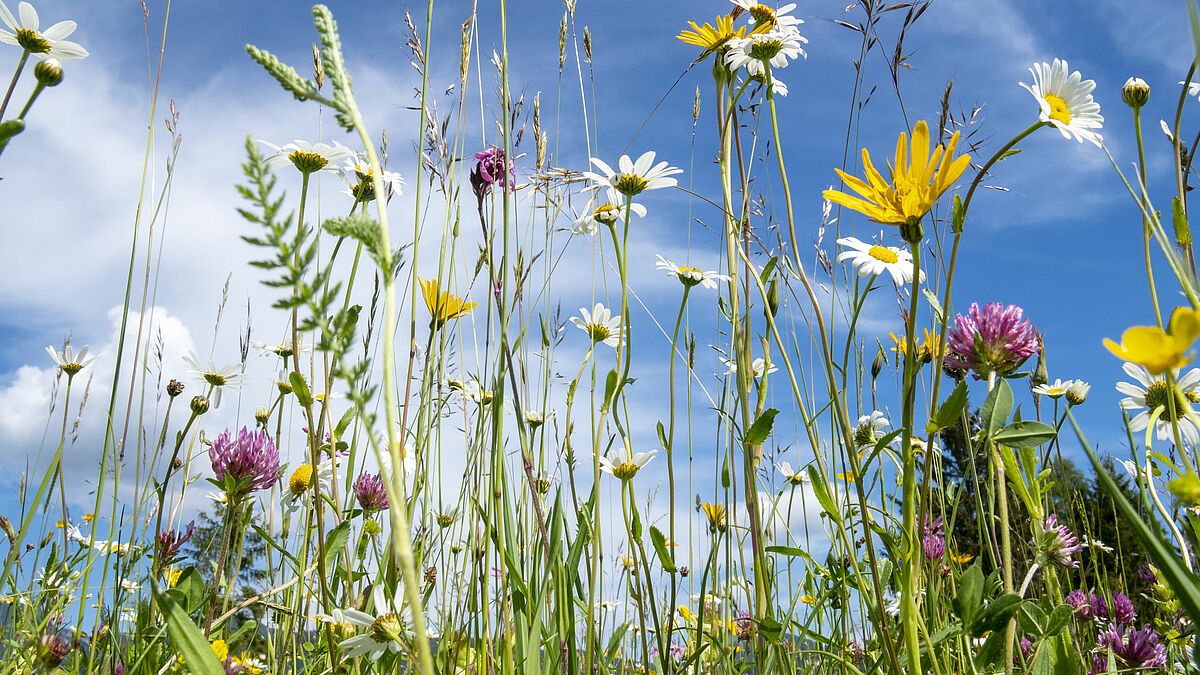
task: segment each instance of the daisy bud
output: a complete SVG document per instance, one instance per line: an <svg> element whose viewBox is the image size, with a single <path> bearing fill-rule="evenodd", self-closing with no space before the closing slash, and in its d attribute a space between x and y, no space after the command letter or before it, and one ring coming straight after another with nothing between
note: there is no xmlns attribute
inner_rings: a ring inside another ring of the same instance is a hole
<svg viewBox="0 0 1200 675"><path fill-rule="evenodd" d="M258 406L255 412L255 420L261 425L265 425L270 417L269 409L264 406Z"/></svg>
<svg viewBox="0 0 1200 675"><path fill-rule="evenodd" d="M1122 98L1124 102L1132 108L1137 109L1145 105L1148 101L1150 93L1150 87L1143 79L1139 78L1130 77L1122 87Z"/></svg>
<svg viewBox="0 0 1200 675"><path fill-rule="evenodd" d="M1086 401L1090 388L1090 384L1082 380L1077 380L1067 391L1065 396L1069 404L1073 406L1080 405Z"/></svg>
<svg viewBox="0 0 1200 675"><path fill-rule="evenodd" d="M63 79L63 70L61 64L55 59L46 59L36 64L34 71L35 76L39 84L48 87L52 87L58 85Z"/></svg>
<svg viewBox="0 0 1200 675"><path fill-rule="evenodd" d="M882 349L878 350L871 367L871 371L872 379L877 379L881 372L884 364L886 363L886 357Z"/></svg>
<svg viewBox="0 0 1200 675"><path fill-rule="evenodd" d="M203 396L195 396L191 401L190 407L192 412L197 416L202 415L209 410L209 400Z"/></svg>

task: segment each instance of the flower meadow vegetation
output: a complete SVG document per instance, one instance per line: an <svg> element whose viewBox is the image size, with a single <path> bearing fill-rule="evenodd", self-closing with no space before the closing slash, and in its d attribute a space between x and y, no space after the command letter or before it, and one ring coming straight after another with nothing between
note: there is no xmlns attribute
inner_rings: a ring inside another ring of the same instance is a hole
<svg viewBox="0 0 1200 675"><path fill-rule="evenodd" d="M321 111L327 126L282 146L248 135L237 189L243 250L274 304L255 318L283 339L266 343L240 336L237 364L186 353L174 373L141 325L136 293L126 291L118 351L98 469L86 490L67 481L79 425L70 421L103 361L87 347L47 347L59 389L46 426L55 451L20 476L19 511L0 518L8 546L0 583L0 673L697 673L1187 673L1200 671L1195 635L1200 609L1196 548L1200 529L1200 368L1190 368L1200 332L1200 294L1186 201L1195 147L1180 142L1184 104L1197 93L1195 62L1184 72L1168 159L1145 155L1140 117L1151 87L1137 77L1108 93L1060 58L1032 64L1025 119L993 121L997 149L985 151L972 117L953 115L947 88L938 120L897 121L894 152L865 147L828 171L829 189L789 183L789 139L779 131L789 92L781 77L803 66L810 46L794 4L714 0L712 21L689 20L660 46L693 50L676 67L699 78L691 121L697 162L632 143L620 153L561 158L541 96L512 98L505 21L491 55L480 54L477 15L464 14L459 50L408 17L406 43L418 76L414 176L387 169L397 146L362 113L332 11L316 5L312 65L283 62L294 45L246 46L247 55L284 91L258 90ZM972 236L971 207L996 163L1030 161L1025 139L1054 132L1092 154L1108 153L1103 134L1137 138L1137 174L1129 178L1112 162L1140 215L1150 321L1103 343L1130 379L1114 383L1127 446L1100 460L1075 417L1093 384L1051 375L1041 319L1006 301L1002 277L978 299L953 288L962 238ZM71 41L73 20L43 28L33 4L0 5L0 39L17 66L0 108L0 149L27 141L33 103L88 51ZM641 251L630 234L686 198L713 210L692 261ZM602 281L577 313L561 312L565 253L590 248ZM559 37L559 77L573 58L581 88L592 58L591 32L576 33L575 0L567 0ZM428 78L430 48L458 56L457 112L443 117ZM863 24L839 22L878 52L880 15L905 10L909 28L929 4L862 1ZM670 280L665 313L649 309L633 278L642 267ZM897 304L886 343L864 327L869 299ZM1115 101L1132 110L1132 128L1106 122L1096 98ZM1176 181L1166 189L1146 183L1149 162L1172 162ZM681 166L715 175L720 189L700 195ZM796 214L801 193L825 200L819 223ZM247 372L251 347L273 365L265 382ZM473 95L495 116L476 128L467 107ZM399 207L408 192L417 194L412 214ZM174 109L166 127L179 148ZM319 193L333 179L344 192Z"/></svg>

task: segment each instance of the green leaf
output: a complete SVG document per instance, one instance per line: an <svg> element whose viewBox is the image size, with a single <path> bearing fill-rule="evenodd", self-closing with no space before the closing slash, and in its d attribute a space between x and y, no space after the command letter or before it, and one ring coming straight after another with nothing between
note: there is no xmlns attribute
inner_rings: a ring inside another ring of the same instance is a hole
<svg viewBox="0 0 1200 675"><path fill-rule="evenodd" d="M601 412L607 412L609 408L614 392L615 392L619 376L616 370L612 369L607 376L606 381L605 391L601 406Z"/></svg>
<svg viewBox="0 0 1200 675"><path fill-rule="evenodd" d="M766 410L757 418L744 437L745 444L749 446L762 445L770 434L775 416L780 412L777 409L771 408Z"/></svg>
<svg viewBox="0 0 1200 675"><path fill-rule="evenodd" d="M1021 421L1012 423L995 433L993 439L996 443L1019 449L1026 449L1035 448L1053 440L1056 434L1054 427L1037 421Z"/></svg>
<svg viewBox="0 0 1200 675"><path fill-rule="evenodd" d="M657 424L657 433L661 445L665 451L670 452L671 449L667 439L664 426L660 420Z"/></svg>
<svg viewBox="0 0 1200 675"><path fill-rule="evenodd" d="M1044 628L1048 620L1046 613L1033 601L1022 603L1017 614L1018 622L1024 632L1040 636L1044 633Z"/></svg>
<svg viewBox="0 0 1200 675"><path fill-rule="evenodd" d="M0 123L0 152L2 152L11 138L22 132L25 128L25 124L23 120L18 119L14 119Z"/></svg>
<svg viewBox="0 0 1200 675"><path fill-rule="evenodd" d="M186 660L187 670L197 675L224 675L224 670L208 642L185 610L178 605L165 593L162 593L156 581L152 577L150 581L154 598L167 624L167 631L173 646L181 657Z"/></svg>
<svg viewBox="0 0 1200 675"><path fill-rule="evenodd" d="M1192 471L1183 476L1170 480L1167 484L1168 489L1178 498L1185 503L1193 506L1200 503L1200 479L1194 471Z"/></svg>
<svg viewBox="0 0 1200 675"><path fill-rule="evenodd" d="M984 402L980 412L984 431L988 437L992 437L1005 423L1012 409L1013 401L1013 393L1005 380L1001 379L993 388Z"/></svg>
<svg viewBox="0 0 1200 675"><path fill-rule="evenodd" d="M1172 198L1172 219L1176 240L1178 242L1190 243L1191 240L1189 224L1185 210L1178 197Z"/></svg>
<svg viewBox="0 0 1200 675"><path fill-rule="evenodd" d="M1004 631L997 631L988 636L983 645L975 652L974 663L977 670L987 670L989 666L1001 656L1004 647L1005 635Z"/></svg>
<svg viewBox="0 0 1200 675"><path fill-rule="evenodd" d="M336 217L325 219L323 226L326 231L338 237L348 237L361 243L367 250L380 269L386 270L391 267L390 252L383 246L382 233L378 222L370 216L360 212L344 217Z"/></svg>
<svg viewBox="0 0 1200 675"><path fill-rule="evenodd" d="M940 323L942 320L944 315L944 311L938 298L929 288L922 288L922 291L926 299L929 303L934 313L935 322Z"/></svg>
<svg viewBox="0 0 1200 675"><path fill-rule="evenodd" d="M190 566L181 573L172 590L179 591L185 602L184 606L189 614L200 608L206 597L204 580L194 566Z"/></svg>
<svg viewBox="0 0 1200 675"><path fill-rule="evenodd" d="M977 637L989 631L998 632L1003 630L1021 605L1022 599L1014 593L1008 593L991 602L977 618L971 632Z"/></svg>
<svg viewBox="0 0 1200 675"><path fill-rule="evenodd" d="M982 608L982 603L984 584L984 577L980 567L977 563L963 572L959 580L959 588L952 604L954 612L960 619L964 626L969 626Z"/></svg>
<svg viewBox="0 0 1200 675"><path fill-rule="evenodd" d="M962 233L964 229L965 219L965 212L962 200L960 196L956 194L953 199L952 216L952 231L956 234Z"/></svg>
<svg viewBox="0 0 1200 675"><path fill-rule="evenodd" d="M957 422L968 402L968 391L965 381L959 380L955 388L938 409L927 427L927 433L931 434L953 425Z"/></svg>
<svg viewBox="0 0 1200 675"><path fill-rule="evenodd" d="M830 496L826 486L815 466L809 464L808 471L810 480L810 484L813 488L813 492L822 508L835 522L841 523L842 521L840 512L836 509L833 501Z"/></svg>
<svg viewBox="0 0 1200 675"><path fill-rule="evenodd" d="M302 375L296 372L292 372L289 376L289 382L297 399L301 406L308 406L312 404L314 400Z"/></svg>
<svg viewBox="0 0 1200 675"><path fill-rule="evenodd" d="M1070 605L1062 604L1053 609L1048 618L1044 627L1043 634L1048 637L1058 635L1066 626L1073 614L1074 610Z"/></svg>
<svg viewBox="0 0 1200 675"><path fill-rule="evenodd" d="M350 533L351 520L347 519L341 523L328 533L325 537L323 550L325 559L325 572L327 575L339 553L344 549Z"/></svg>
<svg viewBox="0 0 1200 675"><path fill-rule="evenodd" d="M650 537L653 545L658 555L660 562L665 570L671 573L675 572L676 567L663 534L656 526L650 526Z"/></svg>

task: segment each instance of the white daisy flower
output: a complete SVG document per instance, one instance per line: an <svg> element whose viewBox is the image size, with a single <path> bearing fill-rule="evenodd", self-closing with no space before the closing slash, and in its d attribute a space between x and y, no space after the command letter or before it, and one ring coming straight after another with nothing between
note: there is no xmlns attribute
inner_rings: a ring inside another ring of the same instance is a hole
<svg viewBox="0 0 1200 675"><path fill-rule="evenodd" d="M597 302L591 311L586 308L580 308L581 317L571 317L571 321L578 327L588 333L594 343L601 342L616 349L622 336L622 321L620 316L613 316L608 308Z"/></svg>
<svg viewBox="0 0 1200 675"><path fill-rule="evenodd" d="M30 53L63 61L83 59L89 55L86 49L76 43L64 40L76 30L77 25L76 21L61 21L43 31L39 30L40 24L37 12L29 2L20 2L18 6L19 22L3 2L0 2L0 19L10 30L0 29L0 42L17 45Z"/></svg>
<svg viewBox="0 0 1200 675"><path fill-rule="evenodd" d="M1182 86L1186 84L1188 88L1188 95L1191 96L1196 97L1200 96L1200 82L1188 82L1180 81L1178 84ZM1163 122L1164 131L1166 131L1166 124ZM1168 131L1168 136L1170 135Z"/></svg>
<svg viewBox="0 0 1200 675"><path fill-rule="evenodd" d="M789 89L786 84L773 72L772 74L771 83L773 93L782 97L787 97ZM764 86L766 85L765 77L759 76L751 77L752 80Z"/></svg>
<svg viewBox="0 0 1200 675"><path fill-rule="evenodd" d="M227 496L222 492L208 492L205 497L215 504L223 504L227 502Z"/></svg>
<svg viewBox="0 0 1200 675"><path fill-rule="evenodd" d="M1030 70L1034 80L1033 85L1019 84L1032 94L1040 105L1039 119L1043 122L1055 126L1065 138L1073 138L1081 143L1085 140L1102 147L1102 137L1097 131L1102 128L1103 119L1099 104L1094 102L1091 93L1095 87L1094 80L1082 80L1079 71L1069 72L1067 62L1055 58L1052 64L1043 63L1035 64Z"/></svg>
<svg viewBox="0 0 1200 675"><path fill-rule="evenodd" d="M855 430L855 443L860 446L873 446L877 440L883 436L890 422L882 412L876 410L859 418Z"/></svg>
<svg viewBox="0 0 1200 675"><path fill-rule="evenodd" d="M1075 384L1074 380L1063 381L1057 378L1053 383L1049 383L1038 385L1032 388L1032 393L1046 396L1056 400L1066 394L1069 388Z"/></svg>
<svg viewBox="0 0 1200 675"><path fill-rule="evenodd" d="M328 615L322 614L314 616L316 620L341 626L346 625L371 629L366 633L343 640L339 645L345 651L344 658L350 659L365 655L369 660L376 660L387 653L399 653L403 642L411 639L411 608L405 603L403 582L398 583L395 593L389 598L384 590L382 580L377 580L372 593L375 615L351 608L335 610Z"/></svg>
<svg viewBox="0 0 1200 675"><path fill-rule="evenodd" d="M623 481L628 481L658 453L656 449L638 453L631 453L623 446L612 446L606 454L599 457L600 470L615 476Z"/></svg>
<svg viewBox="0 0 1200 675"><path fill-rule="evenodd" d="M369 201L375 197L373 183L371 179L370 165L365 153L354 153L337 171L340 179L347 188L342 192L359 201ZM401 196L403 188L406 184L402 176L398 173L385 170L382 173L382 181L389 199L394 196Z"/></svg>
<svg viewBox="0 0 1200 675"><path fill-rule="evenodd" d="M573 234L579 234L595 235L599 233L601 225L612 226L619 222L623 222L626 216L625 211L625 199L614 189L603 190L606 199L602 201L595 197L591 198L585 208L584 214L573 223L572 228ZM630 211L640 217L645 217L646 213L645 207L637 203L630 203Z"/></svg>
<svg viewBox="0 0 1200 675"><path fill-rule="evenodd" d="M895 284L903 285L912 283L912 257L910 252L902 248L870 244L853 237L845 237L836 240L837 245L850 249L838 255L838 261L849 260L860 276L869 277L886 272L891 275ZM920 274L920 280L924 281L923 270Z"/></svg>
<svg viewBox="0 0 1200 675"><path fill-rule="evenodd" d="M802 470L798 471L794 470L790 462L785 461L776 463L776 467L787 482L793 485L799 485L807 482L809 478L806 472Z"/></svg>
<svg viewBox="0 0 1200 675"><path fill-rule="evenodd" d="M694 267L678 265L656 253L658 260L655 268L666 271L671 276L676 277L684 286L689 288L698 285L711 289L718 289L717 281L729 281L731 277L712 271L706 272Z"/></svg>
<svg viewBox="0 0 1200 675"><path fill-rule="evenodd" d="M888 615L895 618L900 615L901 598L899 594L889 589L883 592L884 610Z"/></svg>
<svg viewBox="0 0 1200 675"><path fill-rule="evenodd" d="M790 3L775 9L752 0L731 0L731 2L749 13L750 17L748 24L753 27L765 30L778 26L785 27L793 27L803 23L802 19L791 16L790 12L796 8L796 3Z"/></svg>
<svg viewBox="0 0 1200 675"><path fill-rule="evenodd" d="M356 152L335 141L333 145L320 142L314 144L301 140L296 140L281 147L264 140L257 141L271 148L277 153L267 159L266 164L270 170L275 171L290 164L303 173L308 174L323 170L334 172L340 170L338 164L356 159Z"/></svg>
<svg viewBox="0 0 1200 675"><path fill-rule="evenodd" d="M473 375L466 382L463 387L463 395L480 405L490 404L494 397L493 392L484 389Z"/></svg>
<svg viewBox="0 0 1200 675"><path fill-rule="evenodd" d="M1106 553L1111 553L1115 550L1100 540L1084 534L1080 539L1080 544L1085 547L1089 547L1098 549Z"/></svg>
<svg viewBox="0 0 1200 675"><path fill-rule="evenodd" d="M214 409L220 406L223 389L235 390L240 389L244 375L238 365L226 365L219 368L211 359L202 364L197 355L189 351L183 358L184 362L199 382L210 385L213 390L212 396Z"/></svg>
<svg viewBox="0 0 1200 675"><path fill-rule="evenodd" d="M88 357L89 346L83 346L77 354L69 343L62 351L57 351L51 346L46 346L46 351L62 372L67 374L69 378L73 376L85 367L99 358L98 354Z"/></svg>
<svg viewBox="0 0 1200 675"><path fill-rule="evenodd" d="M766 364L765 360L761 357L752 360L752 370L754 378L761 378L765 374L777 372L778 368L773 365L764 371ZM737 374L737 366L736 361L722 358L722 362L727 366L726 374Z"/></svg>
<svg viewBox="0 0 1200 675"><path fill-rule="evenodd" d="M765 33L754 33L744 38L736 38L729 40L725 58L726 67L736 71L744 67L750 76L763 76L763 61L769 62L773 70L786 67L790 59L808 56L801 45L808 42L794 27L782 27L778 26Z"/></svg>
<svg viewBox="0 0 1200 675"><path fill-rule="evenodd" d="M1193 404L1200 400L1200 368L1194 368L1181 378L1176 370L1176 384L1173 396L1175 415L1172 419L1168 396L1172 395L1163 375L1152 376L1140 365L1128 362L1122 366L1127 375L1136 380L1136 384L1125 382L1117 383L1116 389L1127 396L1119 402L1126 411L1141 410L1130 420L1130 429L1136 433L1148 429L1153 411L1160 411L1155 423L1158 441L1167 441L1173 439L1172 420L1177 421L1182 440L1189 445L1200 443L1200 430L1188 415L1193 412Z"/></svg>
<svg viewBox="0 0 1200 675"><path fill-rule="evenodd" d="M294 513L302 504L311 501L313 481L316 482L318 491L322 494L331 494L333 483L335 479L335 471L333 459L329 458L319 463L315 476L311 464L303 464L294 470L289 479L288 486L281 499L281 503L288 513Z"/></svg>
<svg viewBox="0 0 1200 675"><path fill-rule="evenodd" d="M592 181L595 189L613 189L618 193L627 197L632 197L647 190L675 187L678 181L670 176L682 173L682 169L669 166L667 162L654 163L655 151L648 151L640 156L636 161L632 161L628 155L622 155L618 162L619 172L613 170L608 164L593 156L590 161L601 173L586 171L581 175Z"/></svg>
<svg viewBox="0 0 1200 675"><path fill-rule="evenodd" d="M311 350L310 346L305 344L302 333L297 333L295 345L293 343L290 332L277 344L271 345L255 340L251 340L251 346L266 356L277 356L283 359L290 359L295 350L302 354Z"/></svg>

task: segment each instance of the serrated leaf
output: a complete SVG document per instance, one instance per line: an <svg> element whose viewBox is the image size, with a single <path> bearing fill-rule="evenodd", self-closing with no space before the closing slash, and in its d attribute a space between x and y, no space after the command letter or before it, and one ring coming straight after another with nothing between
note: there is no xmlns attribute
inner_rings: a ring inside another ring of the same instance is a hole
<svg viewBox="0 0 1200 675"><path fill-rule="evenodd" d="M747 446L751 446L762 445L770 434L775 416L779 413L779 410L771 408L766 410L757 418L744 437L744 441Z"/></svg>
<svg viewBox="0 0 1200 675"><path fill-rule="evenodd" d="M660 563L665 571L672 573L676 571L675 563L667 545L666 540L662 532L656 526L650 526L650 535L651 541L658 555Z"/></svg>

